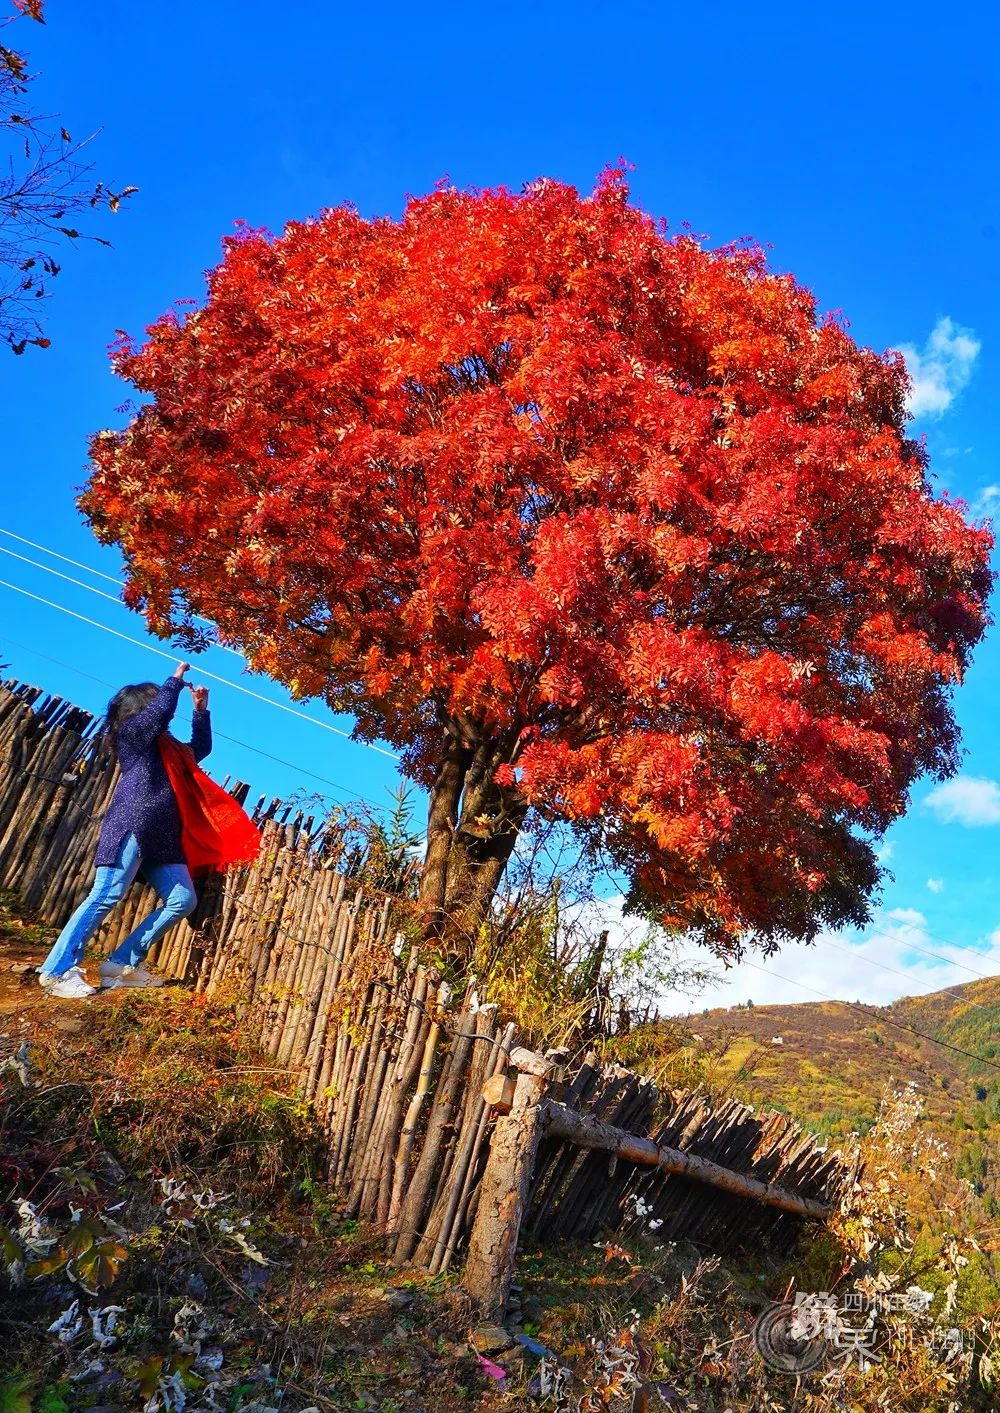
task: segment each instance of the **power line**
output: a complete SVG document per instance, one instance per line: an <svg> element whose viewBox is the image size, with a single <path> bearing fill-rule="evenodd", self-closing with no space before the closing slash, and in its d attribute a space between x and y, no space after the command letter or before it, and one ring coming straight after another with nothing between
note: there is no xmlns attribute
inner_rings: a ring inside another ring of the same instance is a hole
<svg viewBox="0 0 1000 1413"><path fill-rule="evenodd" d="M297 774L304 774L325 784L352 800L361 800L379 810L386 811L389 807L368 797L361 792L339 784L313 771L265 751L256 746L217 730L213 723L213 736L226 740L276 763L283 765ZM28 646L3 633L0 637L11 645L114 691L114 684L105 679L86 672L72 664Z"/></svg>
<svg viewBox="0 0 1000 1413"><path fill-rule="evenodd" d="M119 606L123 606L121 598L88 584L51 567L22 555L0 544L0 552L24 563L60 578Z"/></svg>
<svg viewBox="0 0 1000 1413"><path fill-rule="evenodd" d="M199 667L199 674L270 706L283 711L341 737L355 745L364 747L395 761L400 759L395 753L368 742L357 741L351 734L328 723L324 723L282 703L276 702L246 687ZM87 624L176 664L184 659L176 655L154 647L57 603L29 591L18 585L0 579L0 586L11 590Z"/></svg>
<svg viewBox="0 0 1000 1413"><path fill-rule="evenodd" d="M119 607L125 606L122 599L46 565L22 555L0 545L0 552L24 563L61 579L113 603ZM212 645L237 657L242 661L246 661L240 653L224 644L215 641ZM201 619L202 615L194 615ZM203 619L202 621L208 622L211 620Z"/></svg>
<svg viewBox="0 0 1000 1413"><path fill-rule="evenodd" d="M992 980L996 974L983 973L960 962L952 960L942 954L920 946L905 939L896 934L891 933L873 926L867 930L872 933L887 940L901 942L910 950L916 951L929 957L961 969L980 979ZM962 945L949 940L930 937L930 940L937 940L942 946L958 947Z"/></svg>
<svg viewBox="0 0 1000 1413"><path fill-rule="evenodd" d="M298 773L306 775L327 785L350 800L361 800L379 810L385 811L390 807L376 801L360 792L339 784L304 767L294 764L239 739L217 730L213 726L213 734L253 752L271 761L281 764Z"/></svg>
<svg viewBox="0 0 1000 1413"><path fill-rule="evenodd" d="M82 570L87 573L103 579L122 588L122 578L107 574L93 567L15 533L1 526L0 533L21 543ZM200 621L214 626L212 620L200 614L191 615ZM215 645L238 656L243 656L234 649L230 649L224 644L216 642ZM49 572L57 572L42 565L35 565ZM114 601L120 604L121 600L116 598ZM87 584L80 587L90 588ZM91 592L100 592L94 588ZM26 560L27 564L35 561Z"/></svg>
<svg viewBox="0 0 1000 1413"><path fill-rule="evenodd" d="M909 973L865 955L858 948L854 949L837 945L830 939L822 936L815 939L832 949L856 960L860 960L878 968L902 977L906 981L909 977ZM943 992L954 993L957 987L964 983L956 983L938 988ZM982 979L991 979L983 974L973 973L977 975L982 975ZM947 963L947 959L940 958Z"/></svg>
<svg viewBox="0 0 1000 1413"><path fill-rule="evenodd" d="M929 1034L903 1022L894 1020L859 1001L842 1001L816 988L755 964L744 959L741 964L769 976L800 988L835 1004L843 1004L858 1010L877 1021L915 1035L924 1040L962 1055L978 1063L1000 1071L1000 1064L991 1060Z"/></svg>
<svg viewBox="0 0 1000 1413"><path fill-rule="evenodd" d="M114 685L105 679L84 671L76 666L62 661L14 639L7 634L2 633L3 640L12 646L20 649L41 659L62 667L80 676L114 691Z"/></svg>
<svg viewBox="0 0 1000 1413"><path fill-rule="evenodd" d="M278 708L332 731L355 744L374 750L395 760L398 756L371 743L358 741L350 734L328 724L319 721L282 704L262 696L209 672L201 668L203 674ZM24 563L53 575L87 591L95 594L121 607L125 606L120 597L111 595L93 586L6 548L0 545L0 551ZM0 527L0 533L38 550L115 584L121 586L120 580L31 540ZM100 623L92 624L139 646L175 661L180 659L175 659L148 644L130 638ZM0 584L33 597L68 614L73 611L30 594L25 590L0 580ZM216 642L214 646L237 657L242 661L246 661L242 654L225 644ZM212 620L198 614L192 615L203 622L211 624ZM81 615L73 614L87 622L93 622Z"/></svg>
<svg viewBox="0 0 1000 1413"><path fill-rule="evenodd" d="M43 552L103 579L120 586L121 582L120 578L105 573L88 565L78 561L2 527L0 527L0 533L32 548Z"/></svg>

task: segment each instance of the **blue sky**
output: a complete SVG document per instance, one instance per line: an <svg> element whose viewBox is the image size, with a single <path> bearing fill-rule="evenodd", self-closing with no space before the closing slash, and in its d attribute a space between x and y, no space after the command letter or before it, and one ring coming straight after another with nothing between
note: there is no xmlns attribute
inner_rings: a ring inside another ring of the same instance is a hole
<svg viewBox="0 0 1000 1413"><path fill-rule="evenodd" d="M398 213L406 193L423 193L446 174L458 185L512 185L546 174L589 188L601 167L623 154L632 163L635 200L676 227L685 221L715 245L749 233L770 247L774 266L795 272L827 308L843 310L856 338L879 349L905 346L917 380L916 407L939 484L985 513L1000 505L998 366L1000 359L1000 200L996 179L998 18L980 10L974 33L955 9L926 5L749 8L587 3L512 4L490 11L440 2L433 7L238 3L80 4L47 0L47 27L17 26L37 70L36 105L58 113L76 137L102 127L93 149L100 176L141 190L102 230L115 245L69 250L46 316L53 348L2 362L3 476L0 526L114 577L118 558L95 544L73 508L90 431L116 423L128 390L109 375L106 348L118 327L137 334L176 299L201 297L204 270L218 259L220 238L239 220L272 228L348 199L365 214ZM892 880L870 937L788 953L764 975L747 968L730 974L718 999L810 999L776 972L830 994L880 1001L1000 969L1000 885L993 862L1000 830L1000 748L994 727L1000 644L990 637L957 701L968 750L961 780L935 796L925 781L889 841ZM212 696L220 738L213 766L274 794L305 788L384 801L396 778L392 760L218 684ZM99 711L112 685L170 669L149 653L0 587L0 655L21 676ZM141 624L122 607L2 553L0 578L143 640ZM6 536L0 545L115 595L114 586ZM199 665L235 680L238 660L214 650ZM273 701L285 700L275 686L242 679ZM307 715L343 727L314 703Z"/></svg>

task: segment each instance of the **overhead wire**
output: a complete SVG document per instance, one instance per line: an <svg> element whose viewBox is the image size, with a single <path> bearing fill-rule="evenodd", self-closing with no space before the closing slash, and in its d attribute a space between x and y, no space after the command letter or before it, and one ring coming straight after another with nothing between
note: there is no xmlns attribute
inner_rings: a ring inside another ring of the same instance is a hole
<svg viewBox="0 0 1000 1413"><path fill-rule="evenodd" d="M844 1005L860 1011L875 1020L916 1036L931 1043L955 1052L986 1066L1000 1071L1000 1063L994 1061L934 1036L913 1026L889 1017L881 1009L870 1007L859 1001L844 1001L806 984L744 959L739 965L746 966L762 974L795 986L834 1004Z"/></svg>
<svg viewBox="0 0 1000 1413"><path fill-rule="evenodd" d="M90 584L63 573L55 568L42 564L37 561L22 555L0 544L0 553L48 573L113 603L119 607L123 606L122 599Z"/></svg>
<svg viewBox="0 0 1000 1413"><path fill-rule="evenodd" d="M84 571L120 586L121 582L120 578L104 572L18 534L0 526L0 533L23 544L47 554Z"/></svg>
<svg viewBox="0 0 1000 1413"><path fill-rule="evenodd" d="M350 733L330 724L318 720L283 703L276 702L272 699L199 666L199 674L261 702L337 735L357 746L364 747L394 761L400 759L397 754L370 742L358 741ZM166 652L131 636L8 581L0 579L0 586L51 608L176 664L184 659L178 655Z"/></svg>
<svg viewBox="0 0 1000 1413"><path fill-rule="evenodd" d="M909 979L910 974L900 969L867 956L859 948L853 949L841 946L835 943L829 938L821 936L816 941L855 960L859 960L901 977L905 980ZM971 983L954 983L937 988L942 992L955 993L958 987ZM984 974L974 973L984 979L991 979ZM947 959L941 958L948 964Z"/></svg>
<svg viewBox="0 0 1000 1413"><path fill-rule="evenodd" d="M0 526L0 533L16 541L109 582L121 588L122 584L121 578L106 573L82 562L66 556L55 550L13 532ZM216 641L214 645L237 656L241 656L238 651ZM204 623L212 624L212 620L200 614L194 614L193 617ZM50 572L57 572L41 565L35 565ZM115 602L121 603L121 599L115 598ZM30 559L24 562L35 564ZM92 592L100 592L95 589L91 589ZM5 550L9 554L14 552ZM70 580L75 583L79 581Z"/></svg>
<svg viewBox="0 0 1000 1413"><path fill-rule="evenodd" d="M359 791L334 781L314 771L263 750L259 747L218 730L213 723L213 736L230 742L276 763L280 764L297 773L307 775L323 783L352 800L361 800L379 810L388 811L389 805L379 802ZM0 638L11 645L114 691L115 685L106 679L84 671L78 667L20 642L0 630Z"/></svg>
<svg viewBox="0 0 1000 1413"><path fill-rule="evenodd" d="M282 704L252 692L248 689L202 669L205 675L245 693L256 697L267 704L289 712L325 729L333 731L353 743L376 751L393 759L398 759L397 755L371 743L358 741L349 733L315 719ZM0 545L0 552L42 571L53 575L89 592L93 593L121 607L125 606L120 597L109 594L91 585L4 547ZM0 533L72 565L121 587L121 581L112 576L36 542L19 535L1 526ZM213 646L233 655L245 662L243 655L226 644L215 642ZM116 635L163 656L170 656L148 645L119 633ZM5 586L26 594L26 590L0 581ZM192 615L203 622L211 624L211 620L200 614ZM117 631L99 623L95 625L113 634ZM60 605L50 604L66 613L74 612Z"/></svg>
<svg viewBox="0 0 1000 1413"><path fill-rule="evenodd" d="M921 946L899 935L872 926L866 930L874 935L888 940L901 942L907 949L918 952L929 957L961 969L980 979L992 980L995 974L981 972L965 964L947 957L940 953ZM930 940L936 940L943 946L959 948L963 945L946 939L930 937Z"/></svg>

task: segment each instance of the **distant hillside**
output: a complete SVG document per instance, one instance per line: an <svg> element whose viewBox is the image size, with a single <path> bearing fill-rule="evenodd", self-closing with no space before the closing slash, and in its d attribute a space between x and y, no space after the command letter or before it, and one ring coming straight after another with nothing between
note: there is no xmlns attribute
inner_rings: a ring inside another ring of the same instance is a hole
<svg viewBox="0 0 1000 1413"><path fill-rule="evenodd" d="M872 1128L884 1092L913 1083L926 1103L926 1121L948 1146L954 1176L972 1183L990 1217L1000 1213L1000 980L982 980L919 997L907 997L881 1009L831 1002L715 1009L663 1025L632 1038L631 1059L660 1072L661 1083L700 1082L713 1092L735 1092L747 1102L771 1105L839 1144Z"/></svg>

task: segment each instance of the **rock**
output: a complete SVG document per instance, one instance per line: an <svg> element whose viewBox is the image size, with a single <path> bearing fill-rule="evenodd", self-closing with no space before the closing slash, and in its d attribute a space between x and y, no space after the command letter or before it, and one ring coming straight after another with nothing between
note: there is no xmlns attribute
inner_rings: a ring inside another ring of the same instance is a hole
<svg viewBox="0 0 1000 1413"><path fill-rule="evenodd" d="M470 1334L469 1342L478 1353L488 1356L501 1353L513 1347L516 1339L501 1325L491 1322L483 1322L474 1327Z"/></svg>
<svg viewBox="0 0 1000 1413"><path fill-rule="evenodd" d="M540 1373L536 1372L529 1382L527 1390L529 1397L540 1403L544 1398L547 1402L550 1390L543 1387L542 1381Z"/></svg>
<svg viewBox="0 0 1000 1413"><path fill-rule="evenodd" d="M381 1293L381 1298L393 1308L402 1309L412 1304L414 1298L412 1294L399 1288L387 1287Z"/></svg>

